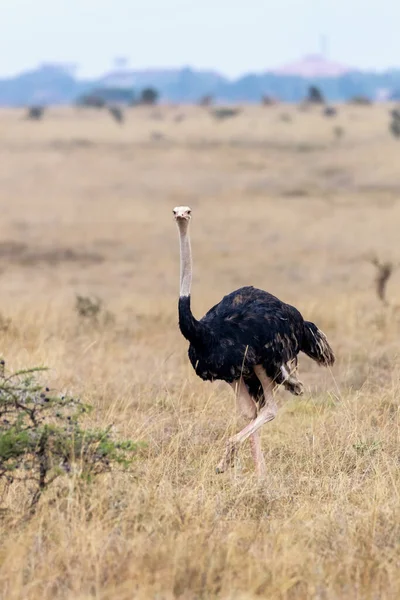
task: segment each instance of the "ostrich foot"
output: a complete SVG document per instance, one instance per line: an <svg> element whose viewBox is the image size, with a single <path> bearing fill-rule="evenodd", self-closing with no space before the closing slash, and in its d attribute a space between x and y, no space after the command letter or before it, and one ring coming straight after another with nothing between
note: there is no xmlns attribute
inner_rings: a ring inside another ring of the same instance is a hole
<svg viewBox="0 0 400 600"><path fill-rule="evenodd" d="M232 439L227 442L226 449L224 455L222 459L216 468L216 473L219 474L224 473L228 467L233 466L233 462L238 448L238 443Z"/></svg>
<svg viewBox="0 0 400 600"><path fill-rule="evenodd" d="M304 386L302 382L294 377L291 377L283 383L284 387L293 394L298 396L303 395L304 391Z"/></svg>

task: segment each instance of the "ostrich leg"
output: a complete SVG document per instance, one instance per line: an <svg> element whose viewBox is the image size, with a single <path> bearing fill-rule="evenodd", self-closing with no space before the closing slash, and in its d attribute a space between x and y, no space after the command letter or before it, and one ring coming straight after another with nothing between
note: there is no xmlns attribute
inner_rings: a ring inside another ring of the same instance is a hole
<svg viewBox="0 0 400 600"><path fill-rule="evenodd" d="M241 378L240 380L230 384L236 394L237 409L243 418L252 421L257 417L257 407L256 403L249 393L247 387ZM261 448L260 436L258 430L255 433L250 435L251 449L254 462L256 467L257 473L260 477L264 475L265 471L265 463ZM221 473L225 471L227 467L231 465L236 454L237 446L233 446L229 445L226 450L223 460L219 464L216 469L217 473Z"/></svg>
<svg viewBox="0 0 400 600"><path fill-rule="evenodd" d="M253 420L257 415L257 406L254 400L249 393L244 381L241 379L233 384L232 385L235 392L237 400L237 407L242 416L248 420ZM261 441L259 432L258 431L250 436L251 450L256 469L259 476L263 476L265 473L265 463L261 447Z"/></svg>
<svg viewBox="0 0 400 600"><path fill-rule="evenodd" d="M252 437L252 442L253 454L256 463L258 476L263 476L265 472L264 458L262 456L259 435L259 430L261 426L275 418L277 411L277 405L276 405L273 392L276 386L272 379L268 377L264 369L261 365L256 365L254 368L255 373L259 380L263 388L265 403L256 417L255 412L252 421L237 434L228 440L224 456L217 468L217 473L223 473L231 463L239 447L248 437ZM242 393L237 396L243 399L246 396ZM252 401L255 405L254 400L249 396ZM248 407L249 402L246 400Z"/></svg>

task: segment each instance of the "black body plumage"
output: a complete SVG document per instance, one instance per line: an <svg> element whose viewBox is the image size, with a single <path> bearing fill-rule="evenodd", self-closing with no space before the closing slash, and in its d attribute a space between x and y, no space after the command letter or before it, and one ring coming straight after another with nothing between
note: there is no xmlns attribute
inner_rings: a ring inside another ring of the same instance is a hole
<svg viewBox="0 0 400 600"><path fill-rule="evenodd" d="M261 364L269 377L278 383L285 383L285 370L290 371L297 363L297 354L302 351L322 365L334 364L334 355L325 336L313 323L305 321L299 311L294 307L283 302L268 292L250 286L239 289L227 295L198 322L193 316L190 307L190 296L179 298L179 323L182 334L190 341L189 358L199 378L212 381L219 379L231 382L243 377L251 395L262 402L262 389L253 369L254 365Z"/></svg>

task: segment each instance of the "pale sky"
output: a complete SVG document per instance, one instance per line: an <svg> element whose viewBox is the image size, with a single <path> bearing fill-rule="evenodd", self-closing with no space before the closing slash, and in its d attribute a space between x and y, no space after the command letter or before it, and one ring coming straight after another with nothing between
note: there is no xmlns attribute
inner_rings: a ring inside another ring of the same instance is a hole
<svg viewBox="0 0 400 600"><path fill-rule="evenodd" d="M80 64L79 76L92 76L101 74L110 69L115 56L127 56L130 68L175 67L189 65L195 68L213 69L233 78L247 71L261 71L293 61L305 54L318 51L321 33L327 36L329 58L355 67L381 69L400 65L400 1L394 0L92 0L0 0L0 76L13 74L43 62L71 62Z"/></svg>

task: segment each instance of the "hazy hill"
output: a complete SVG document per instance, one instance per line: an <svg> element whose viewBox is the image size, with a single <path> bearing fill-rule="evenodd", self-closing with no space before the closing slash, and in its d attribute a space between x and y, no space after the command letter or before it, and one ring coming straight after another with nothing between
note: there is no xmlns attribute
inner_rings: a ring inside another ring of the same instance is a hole
<svg viewBox="0 0 400 600"><path fill-rule="evenodd" d="M4 79L0 79L0 105L16 106L36 103L39 104L62 104L71 102L85 89L92 84L88 82L83 82L78 80L61 68L54 66L42 66L37 69L24 72L14 77Z"/></svg>
<svg viewBox="0 0 400 600"><path fill-rule="evenodd" d="M196 70L189 67L180 69L118 70L112 71L96 81L86 81L77 78L61 66L53 65L44 65L34 70L24 72L14 77L0 80L0 106L18 106L30 104L68 104L74 102L79 95L96 87L102 86L131 88L139 92L145 87L154 87L159 91L162 101L181 102L197 102L202 96L211 95L219 102L259 102L262 95L266 94L284 101L300 101L305 95L310 84L318 85L328 100L333 101L345 100L355 95L366 95L372 98L399 94L400 86L400 69L386 71L381 73L356 71L313 55L271 72L245 74L233 81L213 71Z"/></svg>

